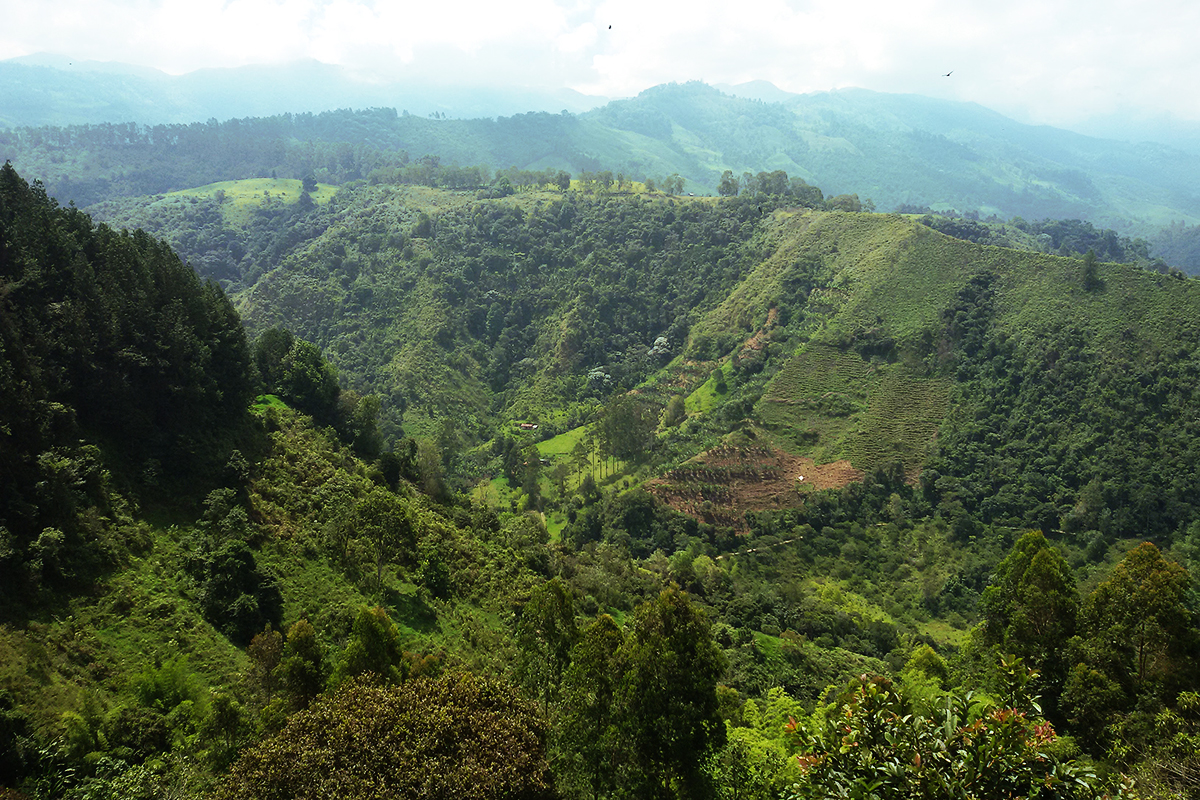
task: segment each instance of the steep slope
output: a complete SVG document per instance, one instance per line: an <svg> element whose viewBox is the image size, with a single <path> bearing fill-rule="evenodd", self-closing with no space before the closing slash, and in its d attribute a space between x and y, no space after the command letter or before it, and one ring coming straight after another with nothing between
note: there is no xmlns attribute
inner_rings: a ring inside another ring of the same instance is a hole
<svg viewBox="0 0 1200 800"><path fill-rule="evenodd" d="M911 481L930 463L938 471L922 479L931 501L962 504L981 520L1033 525L1166 534L1193 519L1198 511L1189 493L1198 475L1188 464L1196 452L1195 396L1187 376L1195 370L1195 331L1200 322L1200 286L1125 265L1094 265L1078 260L972 245L899 218L874 215L777 212L770 237L777 247L727 298L693 327L690 352L729 351L738 407L779 447L822 464L845 460L865 475L899 460Z"/></svg>
<svg viewBox="0 0 1200 800"><path fill-rule="evenodd" d="M679 393L690 422L666 427L654 442L613 444L609 454L627 470L667 469L716 444L733 429L767 436L790 457L846 466L832 472L843 481L899 463L910 482L934 464L928 501L948 516L1056 527L1069 518L1091 530L1127 530L1136 517L1160 533L1192 519L1191 470L1164 466L1188 462L1194 438L1185 410L1194 402L1186 387L1196 292L1191 282L1127 267L986 246L944 236L903 216L791 210L778 197L678 198L611 190L524 192L502 198L383 183L344 190L327 203L266 208L255 230L265 237L237 301L254 332L281 325L324 348L351 389L380 397L385 442L413 436L459 452L442 460L452 479L472 482L506 473L513 491L520 484L514 447L503 442L517 423L538 424L537 438L565 437L545 445L549 471L560 470L559 493L583 475L578 447L591 447L591 462L616 427L599 425L615 390L638 388L639 416L656 415ZM763 495L775 506L795 503L795 475ZM1089 486L1094 508L1074 510Z"/></svg>
<svg viewBox="0 0 1200 800"><path fill-rule="evenodd" d="M491 439L496 422L523 419L574 427L592 404L618 386L635 386L679 349L695 314L734 286L760 210L753 202L684 202L661 196L591 196L574 192L527 193L499 200L482 200L418 187L366 187L340 197L319 235L302 241L274 268L239 295L239 307L253 330L281 324L325 348L351 385L384 398L384 435L432 435L446 419L474 438ZM651 355L659 336L668 344Z"/></svg>
<svg viewBox="0 0 1200 800"><path fill-rule="evenodd" d="M169 248L142 233L115 233L74 209L60 209L37 185L29 186L7 165L0 169L0 344L4 356L0 373L0 455L5 487L0 500L0 523L5 545L0 567L8 588L84 581L111 555L104 518L119 514L122 501L112 490L136 483L151 494L161 491L191 498L219 475L234 445L253 386L244 331L228 299L213 283L203 283Z"/></svg>
<svg viewBox="0 0 1200 800"><path fill-rule="evenodd" d="M202 796L260 726L276 727L326 686L381 667L344 657L357 618L386 621L388 667L399 677L440 671L443 662L498 675L507 666L509 636L498 616L542 579L544 528L523 515L501 522L490 509L458 514L431 503L402 477L404 465L365 464L328 429L271 396L249 406L259 380L239 318L220 288L200 281L165 245L142 233L117 233L55 203L6 165L0 174L0 626L0 792L52 798L99 792L127 797ZM385 597L393 615L365 610Z"/></svg>

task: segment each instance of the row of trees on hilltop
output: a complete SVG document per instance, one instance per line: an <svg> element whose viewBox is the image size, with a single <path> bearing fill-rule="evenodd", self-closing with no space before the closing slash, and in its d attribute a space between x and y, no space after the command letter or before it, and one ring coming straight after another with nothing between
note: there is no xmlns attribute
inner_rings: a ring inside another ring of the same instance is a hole
<svg viewBox="0 0 1200 800"><path fill-rule="evenodd" d="M1145 239L1122 236L1112 229L1098 229L1091 223L1076 219L1068 220L1048 219L1028 222L1018 217L1005 222L995 217L981 221L977 212L961 215L951 212L934 216L929 210L901 206L900 213L925 212L920 222L950 236L978 243L1013 247L1014 243L1005 233L1008 227L1034 237L1037 249L1064 256L1077 256L1092 252L1099 261L1145 264L1164 272L1168 269L1165 262L1158 260L1152 264L1150 255L1151 245Z"/></svg>
<svg viewBox="0 0 1200 800"><path fill-rule="evenodd" d="M865 202L860 200L857 194L843 194L826 198L818 187L810 185L800 177L789 178L785 170L754 173L746 172L739 178L730 170L724 170L717 187L718 194L723 197L778 198L800 206L850 212L875 211L874 203L868 198Z"/></svg>

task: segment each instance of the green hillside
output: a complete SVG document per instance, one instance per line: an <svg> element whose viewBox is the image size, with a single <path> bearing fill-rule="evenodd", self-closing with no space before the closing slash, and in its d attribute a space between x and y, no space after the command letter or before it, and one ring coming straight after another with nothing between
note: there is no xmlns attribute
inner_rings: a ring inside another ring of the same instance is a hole
<svg viewBox="0 0 1200 800"><path fill-rule="evenodd" d="M0 795L37 798L480 796L502 798L829 796L848 784L910 797L949 774L973 795L1107 797L1118 791L1182 797L1194 788L1197 612L1191 577L1200 566L1196 283L1136 267L1001 248L952 238L906 216L847 212L811 194L690 199L591 181L482 192L374 182L287 203L241 185L203 189L143 212L177 238L202 214L200 252L228 254L232 299L145 232L117 232L55 202L6 165L0 184Z"/></svg>
<svg viewBox="0 0 1200 800"><path fill-rule="evenodd" d="M630 388L644 380L680 348L697 307L734 285L757 207L750 203L685 203L665 197L599 196L577 193L525 193L498 200L477 201L447 192L379 186L348 193L321 234L298 245L237 298L252 330L280 324L323 346L351 386L384 397L385 434L431 435L446 418L474 439L490 439L496 424L525 420L563 427L620 384ZM659 335L668 339L663 356L646 355Z"/></svg>
<svg viewBox="0 0 1200 800"><path fill-rule="evenodd" d="M558 468L558 495L589 472L602 481L633 470L641 481L712 446L739 429L814 465L847 464L833 484L899 463L911 482L933 463L946 491L928 489L923 500L963 511L973 520L1058 527L1093 480L1118 486L1138 469L1138 504L1171 498L1138 513L1162 536L1191 520L1190 467L1172 476L1147 461L1188 459L1191 433L1176 439L1157 430L1133 452L1113 432L1134 436L1145 384L1162 387L1154 406L1166 430L1188 430L1186 374L1196 299L1193 282L1133 267L1099 262L1088 279L1083 260L976 243L938 233L929 224L982 241L1013 241L1032 247L1023 231L971 222L807 209L780 197L686 198L605 189L529 190L494 199L419 186L378 184L344 189L325 205L260 207L243 228L205 225L222 250L191 239L202 263L242 246L241 264L254 264L234 297L253 334L278 326L321 346L349 389L381 400L380 428L387 448L408 437L458 449L442 459L452 486L506 477L513 488L523 480L509 462L515 423L538 423L537 440L583 427L592 431L588 470L575 454L555 453L540 481L548 493ZM689 419L636 446L647 454L636 464L597 427L616 393L635 389L644 413L661 414L674 395L682 396ZM1007 415L1015 455L979 454L973 414ZM1085 225L1047 229L1067 248L1100 244L1108 258L1130 250ZM127 217L185 241L189 227L150 208ZM989 497L1015 464L1037 463L1036 477ZM1049 448L1053 420L1065 417L1078 429L1065 447ZM1124 535L1131 511L1117 511L1105 535ZM1113 488L1104 503L1128 507L1133 495ZM719 393L709 375L719 365L731 386ZM792 491L796 465L770 494ZM996 354L1014 375L994 375ZM613 465L594 458L605 447Z"/></svg>

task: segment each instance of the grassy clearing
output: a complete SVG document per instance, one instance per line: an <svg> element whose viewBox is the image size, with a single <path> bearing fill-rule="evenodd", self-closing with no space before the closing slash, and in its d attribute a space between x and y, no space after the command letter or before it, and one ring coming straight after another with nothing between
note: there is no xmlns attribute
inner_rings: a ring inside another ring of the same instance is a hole
<svg viewBox="0 0 1200 800"><path fill-rule="evenodd" d="M187 529L154 530L147 526L138 530L151 546L145 554L97 584L97 592L72 598L68 604L21 628L0 624L0 686L17 694L31 715L38 734L51 740L64 734L64 714L84 708L85 696L102 713L113 706L130 701L129 694L134 679L148 667L182 657L203 688L236 687L246 666L246 656L199 614L195 587L183 568L187 552Z"/></svg>
<svg viewBox="0 0 1200 800"><path fill-rule="evenodd" d="M286 409L290 407L277 395L268 394L258 396L251 407L252 412L256 414L261 414L269 408Z"/></svg>
<svg viewBox="0 0 1200 800"><path fill-rule="evenodd" d="M1002 253L999 248L984 248L944 236L919 225L900 220L891 220L886 228L865 237L869 243L850 250L839 240L839 266L838 281L850 294L838 316L837 327L848 332L878 327L900 342L911 341L927 329L939 325L940 313L953 299L969 275L983 267L978 257L991 251Z"/></svg>
<svg viewBox="0 0 1200 800"><path fill-rule="evenodd" d="M329 628L330 615L342 610L353 610L375 604L349 582L342 572L332 567L326 559L306 557L295 547L278 544L272 547L264 547L259 556L260 563L278 577L278 584L284 599L282 623L285 629L301 619L306 619L322 628Z"/></svg>
<svg viewBox="0 0 1200 800"><path fill-rule="evenodd" d="M506 478L502 476L493 478L489 481L482 481L475 486L471 494L473 501L482 505L487 505L497 508L504 508L508 506L511 496L511 491Z"/></svg>
<svg viewBox="0 0 1200 800"><path fill-rule="evenodd" d="M106 602L81 612L77 617L87 619L94 612L96 620L95 639L113 658L115 671L129 677L141 671L149 663L158 663L182 656L187 656L189 667L211 686L231 685L246 666L246 655L200 616L194 596L195 589L183 569L186 552L183 530L173 528L156 536L153 552L116 577L111 584L112 590Z"/></svg>
<svg viewBox="0 0 1200 800"><path fill-rule="evenodd" d="M895 625L895 619L883 609L863 596L848 589L840 582L824 578L806 580L806 588L827 603L849 614L857 616L865 620L876 620Z"/></svg>
<svg viewBox="0 0 1200 800"><path fill-rule="evenodd" d="M561 533L568 523L567 515L561 511L555 511L545 515L544 520L551 542L557 542L561 540Z"/></svg>
<svg viewBox="0 0 1200 800"><path fill-rule="evenodd" d="M564 478L564 484L568 493L575 490L589 471L598 486L615 485L632 474L632 467L630 463L617 460L604 460L597 457L595 465L576 466L572 459L576 444L583 441L593 426L589 424L572 429L552 438L536 444L539 455L551 463L542 472L542 489L545 494L550 488L549 470L560 463L567 463L569 470Z"/></svg>
<svg viewBox="0 0 1200 800"><path fill-rule="evenodd" d="M591 426L585 425L567 431L547 440L537 443L536 447L543 458L552 459L556 457L570 456L577 444L583 440Z"/></svg>
<svg viewBox="0 0 1200 800"><path fill-rule="evenodd" d="M960 648L965 645L970 634L969 629L955 627L949 623L941 620L932 620L917 624L919 633L930 637L942 645L948 645L955 648Z"/></svg>
<svg viewBox="0 0 1200 800"><path fill-rule="evenodd" d="M685 410L688 415L704 414L711 411L720 405L724 398L725 394L717 390L718 383L712 375L685 398ZM720 370L728 385L729 375L729 365L721 365L713 371Z"/></svg>
<svg viewBox="0 0 1200 800"><path fill-rule="evenodd" d="M811 457L820 464L842 459L842 442L853 429L867 406L875 376L872 366L852 351L847 352L823 345L809 345L784 365L772 380L756 410L757 416L788 450Z"/></svg>
<svg viewBox="0 0 1200 800"><path fill-rule="evenodd" d="M786 449L825 463L847 458L856 469L866 472L898 458L911 468L922 461L947 411L952 383L919 375L902 364L877 364L864 360L853 350L810 344L780 369L756 409L757 416Z"/></svg>
<svg viewBox="0 0 1200 800"><path fill-rule="evenodd" d="M237 227L243 227L248 223L253 210L268 203L275 202L287 205L299 202L303 189L302 181L294 179L255 178L242 180L220 182L169 193L164 197L182 199L192 198L218 200L222 205L222 212L227 224ZM326 184L318 184L317 190L309 194L316 204L327 204L336 192L338 187Z"/></svg>

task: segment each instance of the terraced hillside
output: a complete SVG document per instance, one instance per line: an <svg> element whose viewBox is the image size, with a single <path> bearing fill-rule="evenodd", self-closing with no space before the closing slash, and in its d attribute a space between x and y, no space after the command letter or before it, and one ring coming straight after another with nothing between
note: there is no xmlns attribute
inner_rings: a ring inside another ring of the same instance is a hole
<svg viewBox="0 0 1200 800"><path fill-rule="evenodd" d="M1062 395L1079 397L1079 407L1096 406L1110 432L1136 423L1140 399L1150 395L1156 407L1190 402L1190 389L1156 375L1163 370L1191 369L1200 299L1195 282L1149 273L1132 266L1093 265L1090 279L1085 261L977 245L944 236L899 216L777 211L764 236L774 247L726 299L693 326L691 352L723 351L741 388L740 428L779 450L823 464L846 460L862 475L900 461L910 482L931 462L969 476L977 472L982 459L963 450L1022 439L1003 470L1038 470L1023 458L1037 451L1054 474L1044 478L1038 502L1055 521L1068 513L1073 498L1096 474L1103 434L1083 419L1073 453L1045 448L1052 435L1065 433L1063 426L1040 429L1034 442L1025 441L1014 413L1029 413L1040 422L1065 412ZM975 419L982 409L1022 396L1025 410L1006 405L1005 433L989 430ZM1116 370L1124 370L1130 393L1115 392ZM1097 390L1086 403L1079 394L1087 384ZM1172 425L1191 424L1169 412ZM732 497L725 511L739 507Z"/></svg>

